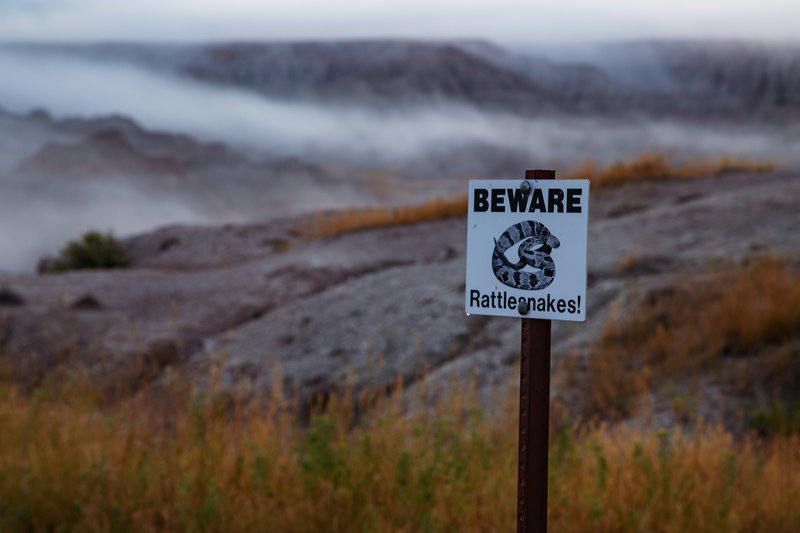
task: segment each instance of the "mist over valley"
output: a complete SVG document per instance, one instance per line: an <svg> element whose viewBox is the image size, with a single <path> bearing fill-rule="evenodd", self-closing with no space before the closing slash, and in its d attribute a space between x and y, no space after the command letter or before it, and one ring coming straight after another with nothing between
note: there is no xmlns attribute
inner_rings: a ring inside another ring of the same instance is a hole
<svg viewBox="0 0 800 533"><path fill-rule="evenodd" d="M791 166L797 163L800 68L797 49L744 43L650 42L598 46L589 52L541 56L480 41L434 42L389 40L178 45L137 44L7 45L0 48L0 109L0 176L4 189L3 228L24 226L24 233L6 232L0 243L0 269L31 270L39 256L55 252L60 243L89 228L111 229L124 234L172 223L216 223L263 219L323 209L415 201L434 195L459 193L469 177L512 177L531 164L567 171L588 160L603 164L657 150L675 160L727 156L769 159ZM19 209L21 197L31 206Z"/></svg>

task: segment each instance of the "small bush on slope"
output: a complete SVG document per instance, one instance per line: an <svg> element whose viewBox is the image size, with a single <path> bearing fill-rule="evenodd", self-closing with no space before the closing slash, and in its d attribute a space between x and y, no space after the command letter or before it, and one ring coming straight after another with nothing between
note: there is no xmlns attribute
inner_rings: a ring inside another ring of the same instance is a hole
<svg viewBox="0 0 800 533"><path fill-rule="evenodd" d="M71 241L62 249L60 257L56 261L53 268L57 271L62 271L84 269L123 267L130 265L130 258L124 248L114 236L109 232L105 234L97 231L89 231L83 235L80 240Z"/></svg>

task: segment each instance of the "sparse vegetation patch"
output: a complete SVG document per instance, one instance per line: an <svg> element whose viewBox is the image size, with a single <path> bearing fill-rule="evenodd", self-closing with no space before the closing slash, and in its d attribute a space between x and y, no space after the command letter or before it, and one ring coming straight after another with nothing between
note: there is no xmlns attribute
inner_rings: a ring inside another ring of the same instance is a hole
<svg viewBox="0 0 800 533"><path fill-rule="evenodd" d="M611 319L589 363L590 412L627 414L632 410L631 397L676 378L711 371L723 382L744 392L752 391L754 384L767 382L775 393L797 387L800 383L800 269L789 261L770 256L760 256L740 265L731 265L705 276L688 280L684 275L672 284L647 292L637 307Z"/></svg>
<svg viewBox="0 0 800 533"><path fill-rule="evenodd" d="M451 197L439 197L426 201L421 204L391 208L352 209L330 214L318 214L310 221L310 226L303 232L310 237L315 238L335 235L364 229L387 226L398 226L442 219L465 215L467 211L467 194Z"/></svg>
<svg viewBox="0 0 800 533"><path fill-rule="evenodd" d="M91 394L73 394L68 387L49 387L25 394L11 384L0 385L0 419L3 429L0 450L0 526L3 531L224 531L319 532L384 531L477 532L514 530L517 468L516 397L512 390L490 417L477 406L473 389L453 387L423 416L407 416L401 410L402 391L355 427L353 402L334 398L303 428L294 417L276 408L278 398L248 401L174 385L128 402L99 407ZM791 434L760 442L747 438L738 442L721 428L699 426L690 434L654 428L636 431L612 426L577 431L567 426L551 438L549 520L551 529L566 532L712 531L795 532L800 519L796 504L800 491L800 437Z"/></svg>
<svg viewBox="0 0 800 533"><path fill-rule="evenodd" d="M774 163L747 159L722 157L717 159L697 160L678 165L671 164L662 152L647 152L631 160L624 160L600 169L592 160L588 161L576 171L567 173L566 179L590 179L593 189L617 186L625 183L655 180L697 178L743 172L754 173L772 172L775 168ZM419 204L392 208L383 207L347 210L328 214L316 214L305 227L299 228L302 233L311 238L317 238L377 227L403 225L467 215L468 201L466 194L451 197L439 197Z"/></svg>
<svg viewBox="0 0 800 533"><path fill-rule="evenodd" d="M103 233L96 231L89 231L78 240L71 241L63 248L59 257L53 264L53 271L63 271L85 269L127 267L130 263L130 257L122 245L111 232Z"/></svg>
<svg viewBox="0 0 800 533"><path fill-rule="evenodd" d="M594 161L588 159L579 169L568 173L568 178L590 179L594 188L616 186L627 183L651 180L683 179L722 175L736 173L757 173L770 172L775 169L775 164L768 161L760 161L744 158L723 157L716 159L699 159L680 164L672 164L662 152L653 151L644 153L632 159L622 160L605 167L598 167Z"/></svg>

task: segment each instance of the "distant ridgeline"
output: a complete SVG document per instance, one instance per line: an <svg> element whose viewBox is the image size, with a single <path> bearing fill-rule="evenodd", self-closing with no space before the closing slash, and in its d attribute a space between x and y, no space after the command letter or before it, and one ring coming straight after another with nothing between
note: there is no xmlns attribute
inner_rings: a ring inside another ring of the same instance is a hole
<svg viewBox="0 0 800 533"><path fill-rule="evenodd" d="M571 59L548 60L534 49L522 53L481 41L435 41L367 40L353 41L260 42L207 44L129 44L5 45L34 52L55 52L105 61L133 64L219 85L234 86L273 97L368 105L429 102L459 102L529 114L546 112L614 114L643 113L691 118L754 119L792 120L800 110L800 46L774 45L739 42L692 41L646 41L595 46L583 57L573 54Z"/></svg>

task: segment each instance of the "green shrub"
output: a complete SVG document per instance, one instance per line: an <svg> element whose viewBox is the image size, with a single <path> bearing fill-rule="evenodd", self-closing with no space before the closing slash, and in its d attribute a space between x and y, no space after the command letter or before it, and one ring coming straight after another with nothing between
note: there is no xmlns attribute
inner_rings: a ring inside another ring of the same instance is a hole
<svg viewBox="0 0 800 533"><path fill-rule="evenodd" d="M98 231L89 231L83 235L80 240L71 241L62 249L61 254L55 263L55 270L60 271L83 269L125 267L130 264L130 257L124 248L110 232L104 234Z"/></svg>

